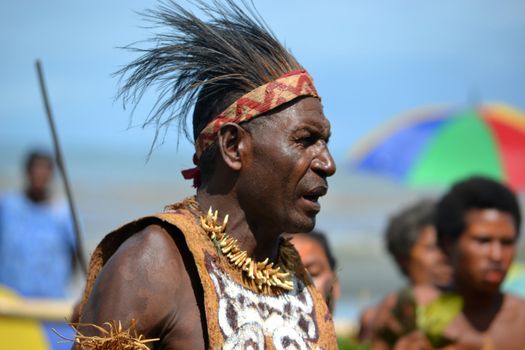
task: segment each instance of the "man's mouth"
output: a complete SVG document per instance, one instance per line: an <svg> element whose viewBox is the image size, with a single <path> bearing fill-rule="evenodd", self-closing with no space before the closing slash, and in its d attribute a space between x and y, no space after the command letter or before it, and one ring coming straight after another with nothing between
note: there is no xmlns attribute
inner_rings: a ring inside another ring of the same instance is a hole
<svg viewBox="0 0 525 350"><path fill-rule="evenodd" d="M304 195L303 198L309 201L316 203L318 202L319 196L315 195Z"/></svg>
<svg viewBox="0 0 525 350"><path fill-rule="evenodd" d="M496 283L501 283L503 280L505 276L505 272L503 269L497 268L489 268L491 269L487 269L484 273L484 278L487 282Z"/></svg>
<svg viewBox="0 0 525 350"><path fill-rule="evenodd" d="M312 208L318 211L320 209L320 205L318 202L319 198L323 196L327 193L327 187L325 186L319 186L310 190L304 194L302 196L303 199L311 203Z"/></svg>

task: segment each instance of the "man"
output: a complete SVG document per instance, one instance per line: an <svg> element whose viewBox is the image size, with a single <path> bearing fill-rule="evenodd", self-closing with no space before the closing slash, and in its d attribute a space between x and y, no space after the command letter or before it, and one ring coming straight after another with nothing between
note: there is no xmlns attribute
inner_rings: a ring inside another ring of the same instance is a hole
<svg viewBox="0 0 525 350"><path fill-rule="evenodd" d="M391 310L401 303L406 302L413 303L415 293L420 301L430 300L436 297L436 290L432 287L447 287L451 280L452 271L442 250L438 247L436 230L433 223L434 219L435 205L431 200L421 200L403 209L389 220L385 233L385 240L388 251L398 266L400 271L408 280L409 286L399 291L389 294L379 305L366 309L361 316L359 337L361 341L370 341L374 336L374 332L381 328L385 317L389 317ZM388 332L387 338L395 338L403 334L404 329L393 334ZM385 311L389 315L384 315Z"/></svg>
<svg viewBox="0 0 525 350"><path fill-rule="evenodd" d="M415 323L418 331L408 334L397 341L395 349L428 349L437 344L449 344L449 349L525 349L525 301L509 294L502 293L500 288L514 257L516 241L520 232L521 218L520 209L515 195L505 186L493 180L480 177L474 177L455 184L443 197L437 205L436 224L439 244L446 253L453 268L453 280L450 288L440 291L436 299L426 303L416 298L419 310Z"/></svg>
<svg viewBox="0 0 525 350"><path fill-rule="evenodd" d="M443 331L444 335L453 340L458 348L470 346L482 349L525 349L525 301L519 298L501 291L501 285L514 258L521 225L521 215L518 202L514 194L505 186L493 180L480 177L474 177L458 183L439 201L437 209L436 224L438 235L438 241L449 257L454 273L451 291L461 297L463 304L461 311Z"/></svg>
<svg viewBox="0 0 525 350"><path fill-rule="evenodd" d="M65 298L69 282L73 272L75 244L75 238L72 229L72 224L68 209L63 203L52 199L50 188L53 172L53 161L50 155L41 151L32 151L27 156L24 170L26 178L26 184L24 192L10 192L3 195L0 199L0 284L12 289L24 297L33 298Z"/></svg>
<svg viewBox="0 0 525 350"><path fill-rule="evenodd" d="M61 201L54 199L50 190L54 167L53 158L46 152L36 149L27 155L24 166L25 186L24 191L14 191L3 194L0 198L0 293L8 300L16 300L18 306L23 302L13 295L9 288L26 299L67 299L70 282L74 272L76 243L69 208ZM52 329L58 329L63 336L72 336L73 333L65 322L40 321L39 323L34 322L33 330L39 335L35 338L16 341L22 348L25 344L47 338L53 349L66 349L68 344L57 344L61 340ZM10 343L10 336L0 339L0 348ZM14 326L13 331L22 323L10 323L9 319L5 319L8 325ZM26 332L32 333L31 326L27 326Z"/></svg>
<svg viewBox="0 0 525 350"><path fill-rule="evenodd" d="M115 343L129 341L130 348L141 348L143 339L159 339L149 345L158 349L240 349L335 348L335 338L330 313L309 279L293 246L279 236L284 232L307 232L313 228L320 208L318 199L327 192L327 178L335 172L335 165L327 147L331 126L322 111L322 105L309 76L291 55L270 33L250 8L248 12L228 0L225 5L213 3L213 8L199 2L200 8L211 18L206 22L172 2L149 14L156 22L167 25L171 31L153 39L157 46L145 50L143 56L124 69L123 74L128 74L123 93L125 101L141 95L144 88L156 83L161 87L158 109L149 121L161 127L176 119L184 126L184 117L194 104L193 121L197 168L184 172L185 177L192 178L197 189L196 196L167 207L164 213L134 221L105 237L93 254L86 288L80 308L80 322L98 325L113 321L113 327L105 337L96 327L82 327L76 341L82 346L98 342L97 349L111 348Z"/></svg>
<svg viewBox="0 0 525 350"><path fill-rule="evenodd" d="M340 297L340 285L336 271L336 260L330 248L325 234L318 231L311 231L313 232L290 234L291 242L299 254L302 262L317 289L322 295L330 311L333 315L336 300Z"/></svg>

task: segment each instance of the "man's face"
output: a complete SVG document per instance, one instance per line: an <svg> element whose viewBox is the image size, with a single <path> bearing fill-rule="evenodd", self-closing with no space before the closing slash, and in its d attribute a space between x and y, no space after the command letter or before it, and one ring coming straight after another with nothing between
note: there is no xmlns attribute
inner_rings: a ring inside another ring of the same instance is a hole
<svg viewBox="0 0 525 350"><path fill-rule="evenodd" d="M294 234L291 241L301 257L302 262L306 269L309 273L316 288L322 295L325 300L330 307L333 308L333 304L338 295L337 280L336 274L331 268L328 259L324 250L320 243L306 235L298 234Z"/></svg>
<svg viewBox="0 0 525 350"><path fill-rule="evenodd" d="M446 257L437 244L436 230L431 224L422 228L416 241L410 252L409 262L407 267L408 273L412 283L429 285L446 286L451 282L452 270L447 261Z"/></svg>
<svg viewBox="0 0 525 350"><path fill-rule="evenodd" d="M456 284L467 285L481 292L492 293L497 292L513 260L515 253L516 229L512 216L507 213L493 209L483 209L481 210L470 210L465 216L466 228L457 241L453 245L451 251L451 262L455 271Z"/></svg>
<svg viewBox="0 0 525 350"><path fill-rule="evenodd" d="M29 188L35 191L42 192L46 191L49 185L52 178L52 174L53 170L51 161L46 158L40 157L34 159L27 172L27 176Z"/></svg>
<svg viewBox="0 0 525 350"><path fill-rule="evenodd" d="M238 184L239 199L249 218L254 217L263 220L265 224L285 232L308 232L315 226L315 217L320 210L319 197L325 195L328 189L327 178L335 173L335 164L329 152L327 144L330 133L330 124L323 114L321 102L316 98L308 97L300 100L289 107L272 115L261 117L253 122L262 123L249 129L252 135L250 139L251 147L250 154L244 162Z"/></svg>

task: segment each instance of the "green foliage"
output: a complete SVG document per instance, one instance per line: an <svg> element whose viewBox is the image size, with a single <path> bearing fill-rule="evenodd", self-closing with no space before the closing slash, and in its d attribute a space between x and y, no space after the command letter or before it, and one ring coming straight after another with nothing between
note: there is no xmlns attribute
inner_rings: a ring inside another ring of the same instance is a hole
<svg viewBox="0 0 525 350"><path fill-rule="evenodd" d="M371 350L371 346L369 344L365 343L360 343L354 339L338 337L337 341L339 350Z"/></svg>
<svg viewBox="0 0 525 350"><path fill-rule="evenodd" d="M416 311L416 320L417 328L421 330L428 338L433 346L437 348L452 344L451 340L446 338L443 333L448 324L456 318L463 308L463 300L459 295L452 293L444 293L431 303L426 305L418 305Z"/></svg>

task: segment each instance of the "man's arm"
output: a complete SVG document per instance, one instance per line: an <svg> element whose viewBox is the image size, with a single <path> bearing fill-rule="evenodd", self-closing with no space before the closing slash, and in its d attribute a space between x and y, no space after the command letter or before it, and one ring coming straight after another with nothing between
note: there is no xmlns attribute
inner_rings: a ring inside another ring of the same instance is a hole
<svg viewBox="0 0 525 350"><path fill-rule="evenodd" d="M189 288L191 293L191 285L186 285L189 280L186 273L184 263L174 240L166 230L156 225L152 225L128 238L108 261L99 274L82 316L79 322L101 325L105 322L114 321L120 321L124 329L128 328L132 319L136 320L136 327L138 334L150 338L160 337L166 323L177 325L178 308L183 303ZM99 335L95 329L90 327L84 327L80 331L86 335Z"/></svg>

